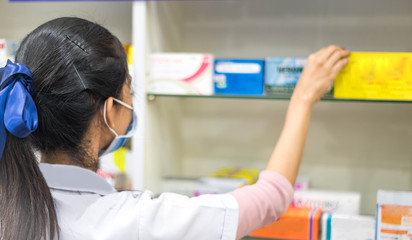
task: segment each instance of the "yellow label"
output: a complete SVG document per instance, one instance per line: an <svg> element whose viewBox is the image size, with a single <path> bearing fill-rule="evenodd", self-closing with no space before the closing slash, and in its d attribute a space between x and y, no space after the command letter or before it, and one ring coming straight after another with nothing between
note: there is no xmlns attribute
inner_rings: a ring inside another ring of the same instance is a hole
<svg viewBox="0 0 412 240"><path fill-rule="evenodd" d="M412 53L389 53L367 52L353 52L350 56L350 60L348 64L337 77L334 86L334 98L368 99L387 100L412 100Z"/></svg>
<svg viewBox="0 0 412 240"><path fill-rule="evenodd" d="M133 46L128 44L123 44L123 46L125 50L127 57L127 64L129 65L133 65Z"/></svg>
<svg viewBox="0 0 412 240"><path fill-rule="evenodd" d="M251 168L243 168L229 167L225 167L227 168L222 168L217 171L210 176L218 178L220 177L227 178L243 179L246 180L249 184L253 184L257 181L259 173L259 170Z"/></svg>
<svg viewBox="0 0 412 240"><path fill-rule="evenodd" d="M125 172L125 162L127 150L125 147L121 147L121 148L117 150L113 153L114 155L114 162L115 164L123 174L124 170Z"/></svg>

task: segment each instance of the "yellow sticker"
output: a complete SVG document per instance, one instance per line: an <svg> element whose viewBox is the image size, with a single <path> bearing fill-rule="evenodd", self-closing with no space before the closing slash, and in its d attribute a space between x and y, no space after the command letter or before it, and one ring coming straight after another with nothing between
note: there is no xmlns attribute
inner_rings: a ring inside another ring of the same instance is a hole
<svg viewBox="0 0 412 240"><path fill-rule="evenodd" d="M350 56L350 60L348 64L337 77L334 86L334 94L335 98L365 99L388 100L412 100L412 53L390 53L368 52L353 52Z"/></svg>
<svg viewBox="0 0 412 240"><path fill-rule="evenodd" d="M125 172L125 168L126 154L128 150L124 147L121 147L121 148L114 152L114 161L115 165L119 168L120 172Z"/></svg>

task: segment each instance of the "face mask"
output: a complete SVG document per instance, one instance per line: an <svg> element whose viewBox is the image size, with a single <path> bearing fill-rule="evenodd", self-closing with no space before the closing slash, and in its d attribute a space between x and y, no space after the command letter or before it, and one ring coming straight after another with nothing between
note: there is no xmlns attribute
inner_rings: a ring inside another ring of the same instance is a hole
<svg viewBox="0 0 412 240"><path fill-rule="evenodd" d="M109 129L115 136L115 137L107 148L104 150L99 151L98 156L100 157L117 150L122 147L127 140L131 137L133 136L137 123L137 115L132 106L129 105L119 100L114 98L114 101L131 110L132 110L132 119L124 135L118 135L108 124L106 118L106 110L107 100L105 101L104 108L104 120L106 124L106 125Z"/></svg>

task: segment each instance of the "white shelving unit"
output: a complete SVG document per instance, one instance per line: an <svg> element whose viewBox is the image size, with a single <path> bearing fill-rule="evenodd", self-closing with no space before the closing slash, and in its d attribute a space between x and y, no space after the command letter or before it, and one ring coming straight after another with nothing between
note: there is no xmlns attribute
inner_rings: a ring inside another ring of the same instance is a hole
<svg viewBox="0 0 412 240"><path fill-rule="evenodd" d="M207 52L219 57L248 58L262 58L270 56L305 56L331 43L343 46L353 51L412 51L412 14L412 2L405 0L386 1L382 0L347 1L329 0L302 1L296 0L238 0L229 1L133 2L134 16L145 14L146 19L133 22L135 48L139 49L135 56L140 58L135 68L139 75L136 79L143 81L146 68L143 59L153 52ZM231 99L165 97L147 98L140 82L139 103L141 111L140 131L134 141L134 160L138 163L134 169L136 186L159 192L163 190L162 179L167 176L193 177L206 176L223 166L243 166L264 168L282 128L288 101L281 100ZM312 187L319 189L359 191L362 195L361 213L375 215L376 193L377 189L412 190L412 151L410 145L412 138L412 103L338 102L320 102L314 109L303 162L300 173L310 178ZM144 164L144 178L141 168ZM142 34L144 28L147 35Z"/></svg>

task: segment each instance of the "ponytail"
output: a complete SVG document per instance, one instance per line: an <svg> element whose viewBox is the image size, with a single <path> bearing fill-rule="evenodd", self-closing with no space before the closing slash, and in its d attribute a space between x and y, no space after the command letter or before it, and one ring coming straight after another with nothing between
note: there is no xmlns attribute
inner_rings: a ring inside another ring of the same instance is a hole
<svg viewBox="0 0 412 240"><path fill-rule="evenodd" d="M7 132L7 140L0 163L0 220L1 230L0 234L2 240L27 239L37 240L46 239L46 236L55 236L58 231L58 227L56 213L52 196L44 178L39 169L37 160L27 139L18 138Z"/></svg>
<svg viewBox="0 0 412 240"><path fill-rule="evenodd" d="M31 145L27 136L37 128L37 113L36 108L30 95L32 80L30 71L22 64L16 64L9 62L5 67L0 69L0 186L0 240L29 239L37 240L40 239L53 238L58 235L58 228L57 217L52 196L44 178L41 173Z"/></svg>

